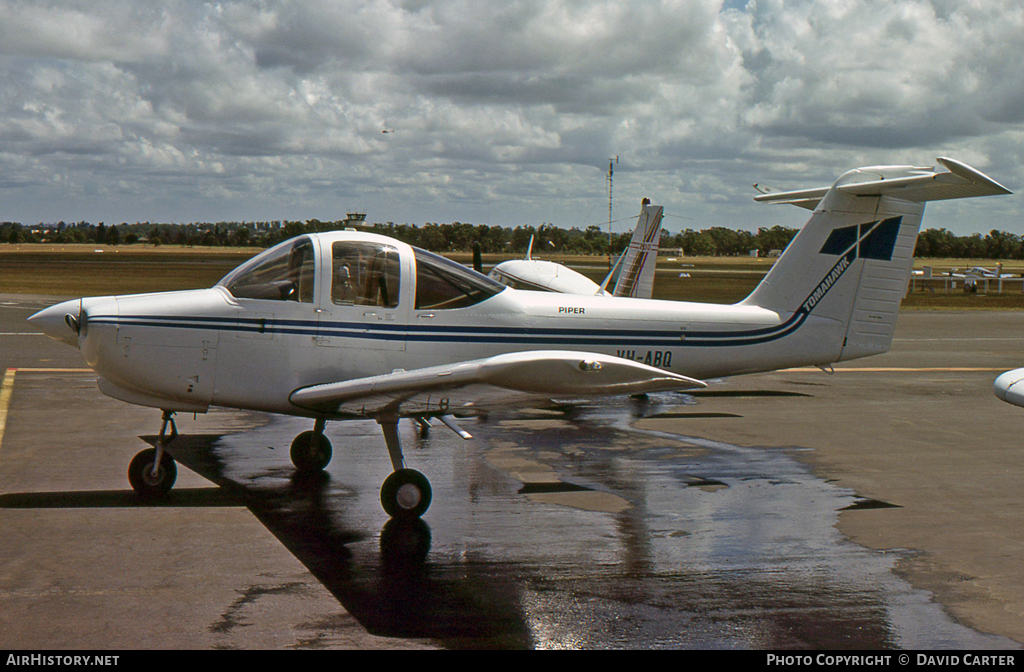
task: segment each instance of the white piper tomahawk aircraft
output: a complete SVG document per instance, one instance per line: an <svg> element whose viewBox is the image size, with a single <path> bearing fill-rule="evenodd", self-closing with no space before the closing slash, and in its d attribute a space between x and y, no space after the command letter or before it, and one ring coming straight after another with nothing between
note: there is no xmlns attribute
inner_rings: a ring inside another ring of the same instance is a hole
<svg viewBox="0 0 1024 672"><path fill-rule="evenodd" d="M607 287L617 268L622 268L615 286L611 294L618 297L652 298L655 269L660 239L663 207L651 205L646 197L629 245L601 285L582 274L556 262L532 259L532 236L525 259L505 261L495 266L488 275L500 283L514 288L585 295L605 295Z"/></svg>
<svg viewBox="0 0 1024 672"><path fill-rule="evenodd" d="M77 347L99 377L99 389L111 397L164 411L156 447L139 452L129 467L129 483L143 497L166 495L176 478L175 462L164 448L175 434L173 412L205 412L212 405L309 417L315 426L294 439L290 457L298 470L322 470L333 454L324 430L327 421L374 419L381 425L394 470L380 489L383 508L394 518L415 518L426 512L432 494L426 477L405 465L397 424L400 418L438 419L467 439L455 417L550 400L701 388L700 379L843 361L888 351L908 279L925 201L1010 193L987 177L955 160L937 159L946 170L898 166L860 168L843 174L831 187L758 196L755 200L797 204L815 212L753 293L735 306L514 290L442 257L383 236L348 231L298 236L252 258L209 289L70 300L38 312L28 320L53 338Z"/></svg>

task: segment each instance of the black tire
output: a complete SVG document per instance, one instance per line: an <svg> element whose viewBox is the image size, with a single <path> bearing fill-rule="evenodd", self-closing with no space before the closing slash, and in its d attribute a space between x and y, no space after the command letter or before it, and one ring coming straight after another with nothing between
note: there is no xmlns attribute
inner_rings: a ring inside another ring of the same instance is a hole
<svg viewBox="0 0 1024 672"><path fill-rule="evenodd" d="M152 469L156 456L156 449L146 449L137 454L132 460L129 466L128 473L129 482L137 494L143 498L150 499L160 498L167 495L175 483L177 474L176 463L168 453L164 451L156 476L151 475Z"/></svg>
<svg viewBox="0 0 1024 672"><path fill-rule="evenodd" d="M429 482L424 475L417 471L410 469L401 469L392 473L385 481L381 489L381 504L390 517L401 520L407 520L421 517L431 505L432 492Z"/></svg>
<svg viewBox="0 0 1024 672"><path fill-rule="evenodd" d="M331 441L321 433L316 446L311 446L311 438L315 432L306 431L299 434L293 441L290 448L290 457L293 464L298 471L304 473L312 473L324 470L331 461L333 452Z"/></svg>

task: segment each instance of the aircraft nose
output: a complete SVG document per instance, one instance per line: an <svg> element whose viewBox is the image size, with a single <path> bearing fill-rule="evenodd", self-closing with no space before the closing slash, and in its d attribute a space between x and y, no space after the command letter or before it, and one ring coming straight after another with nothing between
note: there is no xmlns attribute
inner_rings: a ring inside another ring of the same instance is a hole
<svg viewBox="0 0 1024 672"><path fill-rule="evenodd" d="M996 396L1002 400L1015 405L1024 406L1024 368L1020 368L1000 374L995 380L993 386L993 390Z"/></svg>
<svg viewBox="0 0 1024 672"><path fill-rule="evenodd" d="M81 299L75 299L56 304L38 312L27 318L28 322L50 337L70 345L77 347L80 327L79 322L81 310Z"/></svg>

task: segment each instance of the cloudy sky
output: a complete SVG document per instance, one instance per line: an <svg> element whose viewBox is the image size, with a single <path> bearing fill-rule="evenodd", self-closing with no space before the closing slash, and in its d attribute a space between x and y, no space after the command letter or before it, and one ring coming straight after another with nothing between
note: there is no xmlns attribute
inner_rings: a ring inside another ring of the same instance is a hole
<svg viewBox="0 0 1024 672"><path fill-rule="evenodd" d="M1018 193L1024 192L1024 8L1020 0L386 0L145 1L137 0L0 1L0 220L97 222L338 219L351 210L366 211L370 221L478 223L608 227L608 158L618 156L613 183L615 231L627 230L643 196L666 207L666 229L803 225L805 210L752 203L754 181L782 189L825 186L847 168L882 163L933 165L936 156L950 156L972 165ZM1024 234L1021 195L930 204L924 226L968 233L999 229Z"/></svg>

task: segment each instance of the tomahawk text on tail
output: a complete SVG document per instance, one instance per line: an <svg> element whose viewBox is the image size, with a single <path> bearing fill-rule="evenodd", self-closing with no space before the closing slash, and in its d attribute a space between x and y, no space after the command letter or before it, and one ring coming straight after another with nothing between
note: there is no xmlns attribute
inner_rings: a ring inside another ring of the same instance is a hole
<svg viewBox="0 0 1024 672"><path fill-rule="evenodd" d="M466 438L455 417L561 399L703 388L701 379L804 365L823 365L887 350L926 200L1009 193L1003 187L963 164L940 158L945 171L895 166L852 170L827 188L768 195L757 200L792 203L815 210L810 220L754 292L739 304L725 305L515 290L437 255L384 236L348 231L304 235L284 242L251 259L210 289L70 300L36 313L28 320L51 337L77 347L100 378L100 391L124 401L163 410L157 447L140 452L129 467L129 483L144 497L165 495L174 482L174 461L164 447L173 443L175 411L204 412L212 405L313 418L313 429L297 436L291 447L292 462L300 472L324 469L333 452L323 430L328 420L373 419L381 425L394 470L381 489L382 505L392 517L420 517L430 504L430 484L422 474L406 467L397 424L402 417L427 423L434 417Z"/></svg>

